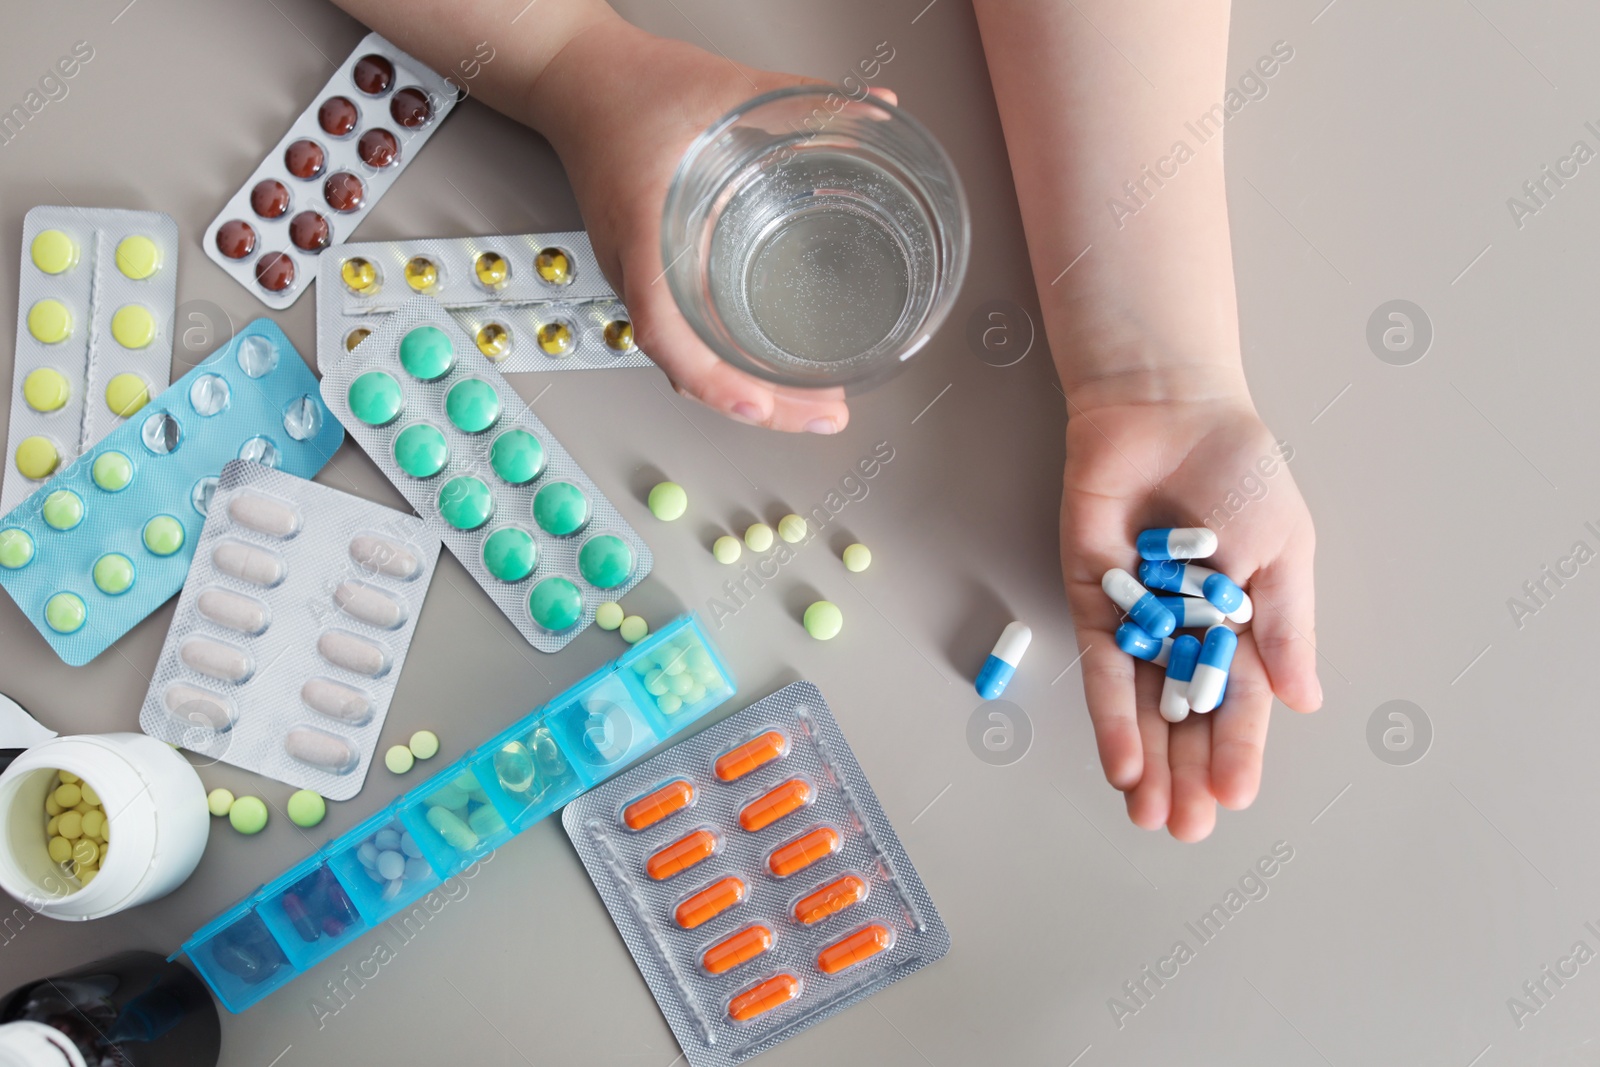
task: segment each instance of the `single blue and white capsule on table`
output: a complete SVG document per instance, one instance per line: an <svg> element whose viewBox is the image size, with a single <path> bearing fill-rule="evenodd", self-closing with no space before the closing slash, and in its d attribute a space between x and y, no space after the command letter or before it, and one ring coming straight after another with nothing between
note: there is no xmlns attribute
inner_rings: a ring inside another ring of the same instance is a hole
<svg viewBox="0 0 1600 1067"><path fill-rule="evenodd" d="M1240 624L1248 622L1253 615L1253 605L1242 589L1227 576L1204 566L1172 560L1168 561L1147 561L1140 564L1140 581L1152 589L1193 597L1202 597L1222 610L1228 620Z"/></svg>
<svg viewBox="0 0 1600 1067"><path fill-rule="evenodd" d="M1135 546L1142 560L1181 560L1205 558L1215 554L1219 544L1217 534L1210 529L1199 527L1195 528L1161 528L1145 530L1138 535Z"/></svg>
<svg viewBox="0 0 1600 1067"><path fill-rule="evenodd" d="M1112 568L1102 576L1102 589L1119 608L1128 614L1131 620L1154 638L1163 638L1171 634L1175 628L1176 621L1170 612L1128 572L1120 568Z"/></svg>
<svg viewBox="0 0 1600 1067"><path fill-rule="evenodd" d="M1208 713L1220 704L1238 641L1236 634L1225 626L1218 625L1210 628L1206 633L1195 669L1188 686L1188 702L1192 710L1198 713Z"/></svg>
<svg viewBox="0 0 1600 1067"><path fill-rule="evenodd" d="M1160 714L1169 723L1181 722L1190 713L1189 693L1190 683L1195 671L1202 648L1201 641L1192 635L1185 634L1175 639L1165 677L1159 705Z"/></svg>
<svg viewBox="0 0 1600 1067"><path fill-rule="evenodd" d="M1203 598L1174 596L1158 596L1156 600L1174 614L1177 629L1194 628L1205 628L1222 623L1228 617L1221 609Z"/></svg>
<svg viewBox="0 0 1600 1067"><path fill-rule="evenodd" d="M976 690L985 700L997 698L1004 692L1031 641L1031 628L1019 621L1013 621L1004 628L991 653L986 660L976 679Z"/></svg>
<svg viewBox="0 0 1600 1067"><path fill-rule="evenodd" d="M1159 639L1153 637L1132 622L1125 622L1120 625L1115 633L1115 642L1121 650L1135 658L1151 662L1160 667L1167 667L1174 639L1170 637Z"/></svg>

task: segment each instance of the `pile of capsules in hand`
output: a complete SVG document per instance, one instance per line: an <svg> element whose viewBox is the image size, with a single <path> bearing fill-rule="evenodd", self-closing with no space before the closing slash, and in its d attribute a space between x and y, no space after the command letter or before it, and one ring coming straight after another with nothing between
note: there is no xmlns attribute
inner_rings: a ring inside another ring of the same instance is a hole
<svg viewBox="0 0 1600 1067"><path fill-rule="evenodd" d="M1158 710L1167 722L1181 722L1191 712L1208 713L1223 703L1228 674L1238 644L1236 634L1223 623L1247 624L1254 615L1250 597L1228 576L1190 561L1210 557L1219 548L1217 534L1206 528L1157 528L1140 532L1135 545L1141 560L1138 579L1119 567L1108 570L1102 578L1102 589L1130 618L1114 634L1118 647L1129 654L1167 669ZM1171 637L1176 629L1204 628L1204 639L1187 634ZM1178 594L1159 597L1149 590Z"/></svg>

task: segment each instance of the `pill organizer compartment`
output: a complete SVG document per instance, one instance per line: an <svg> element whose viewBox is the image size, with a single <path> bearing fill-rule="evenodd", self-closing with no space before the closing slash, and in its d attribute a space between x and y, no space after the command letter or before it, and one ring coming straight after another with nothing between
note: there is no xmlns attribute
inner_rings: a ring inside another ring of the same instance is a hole
<svg viewBox="0 0 1600 1067"><path fill-rule="evenodd" d="M639 643L618 661L625 670L618 672L635 695L646 716L663 736L676 732L680 722L697 717L728 698L735 688L731 674L703 639L692 618L686 616L653 635L653 640Z"/></svg>
<svg viewBox="0 0 1600 1067"><path fill-rule="evenodd" d="M663 735L646 718L631 689L615 675L591 681L554 709L549 720L551 728L563 750L569 754L574 769L584 788L592 787L648 751Z"/></svg>
<svg viewBox="0 0 1600 1067"><path fill-rule="evenodd" d="M508 840L516 833L490 797L488 790L495 787L492 770L484 770L481 753L473 752L402 799L399 808L399 817L435 868L447 878L458 873Z"/></svg>
<svg viewBox="0 0 1600 1067"><path fill-rule="evenodd" d="M568 754L557 740L548 712L543 712L530 723L525 720L486 744L482 750L488 774L493 776L496 786L495 795L502 797L510 809L508 821L517 832L550 814L582 792L584 786Z"/></svg>
<svg viewBox="0 0 1600 1067"><path fill-rule="evenodd" d="M225 1007L236 1014L288 982L298 971L257 912L254 896L224 912L194 934L170 960L184 953Z"/></svg>
<svg viewBox="0 0 1600 1067"><path fill-rule="evenodd" d="M338 878L318 854L309 870L300 864L261 890L257 913L296 969L305 971L369 928Z"/></svg>
<svg viewBox="0 0 1600 1067"><path fill-rule="evenodd" d="M331 844L327 854L327 863L368 923L375 926L408 907L443 881L424 853L420 842L413 837L391 806L369 818ZM385 852L397 852L402 857L399 876L393 877L384 867L395 862L382 860Z"/></svg>

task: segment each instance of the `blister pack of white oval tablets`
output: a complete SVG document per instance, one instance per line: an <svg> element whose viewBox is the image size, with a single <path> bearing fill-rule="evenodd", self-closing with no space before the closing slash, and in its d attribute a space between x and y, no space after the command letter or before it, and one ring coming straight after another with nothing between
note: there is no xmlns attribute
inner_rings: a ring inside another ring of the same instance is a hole
<svg viewBox="0 0 1600 1067"><path fill-rule="evenodd" d="M420 296L385 319L372 335L325 372L320 389L331 411L534 647L547 653L561 649L591 622L599 603L618 600L651 570L652 552L604 494L498 372L479 357L470 338L441 303Z"/></svg>
<svg viewBox="0 0 1600 1067"><path fill-rule="evenodd" d="M177 262L177 226L170 217L160 212L39 205L28 212L23 225L13 389L0 513L8 511L169 385Z"/></svg>
<svg viewBox="0 0 1600 1067"><path fill-rule="evenodd" d="M503 372L576 370L650 366L650 359L637 348L630 316L601 272L585 231L404 240L350 244L323 258L319 266L318 329L318 366L324 373L364 339L385 319L419 294L432 297L451 312L472 339L479 354Z"/></svg>
<svg viewBox="0 0 1600 1067"><path fill-rule="evenodd" d="M141 728L149 735L338 801L359 792L403 666L440 546L421 519L255 463L233 461L223 470L140 717Z"/></svg>

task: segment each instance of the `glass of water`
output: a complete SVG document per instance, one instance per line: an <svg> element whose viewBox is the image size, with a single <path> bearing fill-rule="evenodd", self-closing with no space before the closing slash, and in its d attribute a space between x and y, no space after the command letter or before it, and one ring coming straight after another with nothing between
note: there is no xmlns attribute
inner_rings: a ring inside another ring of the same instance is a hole
<svg viewBox="0 0 1600 1067"><path fill-rule="evenodd" d="M882 380L921 349L946 317L959 291L967 263L970 223L963 189L948 156L923 126L905 112L873 97L855 98L829 86L800 86L751 99L698 137L687 151L668 191L661 232L665 276L678 306L700 337L728 363L782 385L813 388L855 385Z"/></svg>

